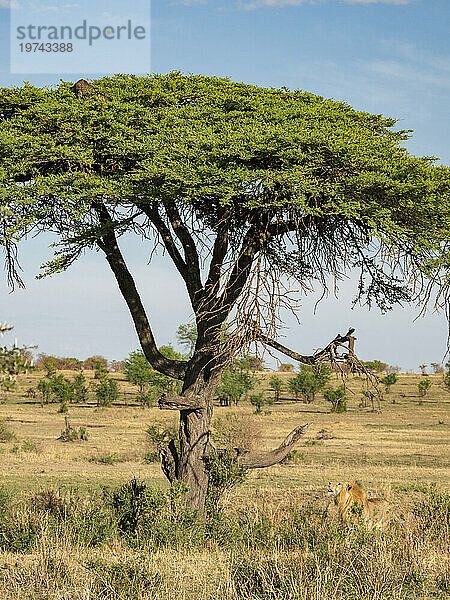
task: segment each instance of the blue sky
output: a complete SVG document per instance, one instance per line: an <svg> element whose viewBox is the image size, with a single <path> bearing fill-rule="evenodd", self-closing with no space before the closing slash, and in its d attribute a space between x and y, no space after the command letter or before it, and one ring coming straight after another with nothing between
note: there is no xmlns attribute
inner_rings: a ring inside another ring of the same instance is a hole
<svg viewBox="0 0 450 600"><path fill-rule="evenodd" d="M298 88L346 101L356 108L399 118L399 127L415 130L414 138L408 142L408 148L413 154L438 156L444 164L450 164L448 99L450 86L449 11L448 0L314 0L197 0L174 1L153 0L151 9L151 71L164 73L170 70L228 76L235 80L267 86ZM22 262L28 290L9 295L6 289L0 291L1 319L15 323L18 338L38 344L42 351L83 357L94 352L119 359L137 346L136 337L110 274L98 254L88 255L70 272L48 281L35 281L33 277L46 250L46 240L32 240L24 247ZM440 361L445 351L447 325L444 318L434 315L415 321L416 308L404 308L383 316L376 311L350 310L352 291L351 281L343 286L340 301L324 300L314 316L312 298L306 298L299 316L303 324L300 328L287 316L286 342L303 352L319 346L351 323L359 332L360 350L364 358L377 357L412 370L422 362ZM140 247L130 242L127 249L161 344L174 339L177 324L188 319L189 311L175 273L160 259L149 269ZM58 83L60 74L9 74L9 2L0 0L0 68L1 86L20 85L24 79L38 85ZM133 4L112 0L107 4L111 17L144 19L143 13L134 11ZM52 0L30 3L37 10L53 13L70 10L68 1ZM128 72L136 72L135 49L124 46L124 61L129 63ZM92 3L86 18L100 17L100 3ZM65 80L76 80L85 74L81 72L61 75ZM17 0L15 11L23 10L24 4Z"/></svg>

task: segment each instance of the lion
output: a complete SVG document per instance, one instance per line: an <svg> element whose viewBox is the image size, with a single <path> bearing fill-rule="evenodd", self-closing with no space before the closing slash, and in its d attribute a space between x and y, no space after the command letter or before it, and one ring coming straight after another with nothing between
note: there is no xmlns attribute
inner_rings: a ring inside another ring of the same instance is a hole
<svg viewBox="0 0 450 600"><path fill-rule="evenodd" d="M359 484L355 481L351 481L344 483L339 483L333 486L331 482L329 483L328 492L330 499L327 509L333 501L338 508L338 512L339 516L344 523L350 524L360 517L365 521L369 529L375 528L380 529L384 527L388 520L388 505L387 501L381 498L368 498L365 492Z"/></svg>

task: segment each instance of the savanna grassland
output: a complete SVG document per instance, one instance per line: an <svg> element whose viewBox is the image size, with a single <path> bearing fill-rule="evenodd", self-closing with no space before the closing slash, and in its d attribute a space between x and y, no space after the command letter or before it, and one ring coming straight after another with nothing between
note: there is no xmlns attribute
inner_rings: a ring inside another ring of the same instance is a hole
<svg viewBox="0 0 450 600"><path fill-rule="evenodd" d="M70 405L68 415L73 428L85 427L89 439L66 442L57 439L64 428L64 414L59 414L57 402L41 406L39 397L27 398L26 391L45 375L37 371L20 377L17 390L1 394L0 415L4 440L0 445L1 486L0 491L0 599L104 600L109 599L244 599L420 599L450 597L449 552L449 467L450 395L442 385L442 375L430 375L433 385L425 398L419 398L417 385L422 376L402 375L383 400L381 413L360 407L362 380L356 377L348 380L348 412L341 414L330 413L330 404L319 394L313 404L292 401L287 392L263 415L253 415L253 407L245 399L236 407L215 407L216 429L220 434L230 421L229 413L239 414L236 443L243 440L265 450L276 446L298 424L311 423L309 430L285 464L250 472L244 482L223 494L219 510L212 510L208 520L200 520L182 509L182 491L170 491L158 464L143 461L150 448L145 432L147 424L175 425L177 414L136 405L136 389L115 372L121 391L119 401L110 408L97 408L91 392L87 403ZM369 532L361 528L348 529L340 526L333 508L325 516L327 481L340 481L357 478L370 495L384 496L392 505L393 521L386 532ZM268 395L268 373L258 373L257 389ZM280 376L286 380L293 375L284 372Z"/></svg>

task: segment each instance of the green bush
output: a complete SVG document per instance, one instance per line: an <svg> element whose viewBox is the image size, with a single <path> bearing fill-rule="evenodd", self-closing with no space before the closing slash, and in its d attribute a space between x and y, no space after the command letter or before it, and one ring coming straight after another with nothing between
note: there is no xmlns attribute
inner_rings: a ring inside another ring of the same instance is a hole
<svg viewBox="0 0 450 600"><path fill-rule="evenodd" d="M119 388L118 383L115 379L111 379L106 376L101 378L97 384L95 384L95 394L97 401L97 406L102 407L107 407L111 406L114 402L118 400L119 394Z"/></svg>
<svg viewBox="0 0 450 600"><path fill-rule="evenodd" d="M397 375L394 373L389 373L383 378L379 381L385 386L385 393L390 393L390 390L391 386L397 383L398 379Z"/></svg>
<svg viewBox="0 0 450 600"><path fill-rule="evenodd" d="M249 398L250 402L255 408L254 414L262 414L263 410L262 411L263 406L271 406L274 402L273 398L269 398L265 397L264 392L259 393L251 394ZM266 414L270 414L269 411L266 411Z"/></svg>
<svg viewBox="0 0 450 600"><path fill-rule="evenodd" d="M302 365L299 373L288 381L288 388L294 395L297 400L300 396L304 402L310 403L314 401L316 393L324 389L324 388L331 378L331 372L328 366L323 364L315 365L314 366Z"/></svg>
<svg viewBox="0 0 450 600"><path fill-rule="evenodd" d="M432 384L431 380L427 378L423 380L418 383L418 387L419 397L423 398L424 397L426 396L428 392L432 385Z"/></svg>
<svg viewBox="0 0 450 600"><path fill-rule="evenodd" d="M331 402L332 405L331 412L339 413L343 413L347 411L347 399L345 395L345 387L346 386L342 385L335 389L329 388L324 391L324 396L327 401Z"/></svg>

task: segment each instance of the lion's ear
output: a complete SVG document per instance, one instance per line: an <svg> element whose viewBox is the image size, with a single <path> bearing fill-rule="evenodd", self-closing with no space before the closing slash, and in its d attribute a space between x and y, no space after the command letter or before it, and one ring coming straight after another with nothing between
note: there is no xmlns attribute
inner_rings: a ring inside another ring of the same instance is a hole
<svg viewBox="0 0 450 600"><path fill-rule="evenodd" d="M352 489L352 485L351 484L347 484L347 491L350 491Z"/></svg>

